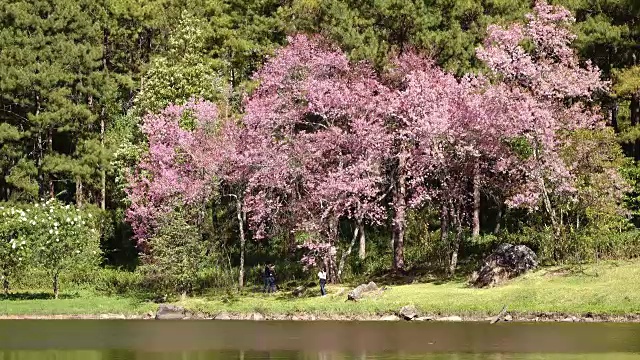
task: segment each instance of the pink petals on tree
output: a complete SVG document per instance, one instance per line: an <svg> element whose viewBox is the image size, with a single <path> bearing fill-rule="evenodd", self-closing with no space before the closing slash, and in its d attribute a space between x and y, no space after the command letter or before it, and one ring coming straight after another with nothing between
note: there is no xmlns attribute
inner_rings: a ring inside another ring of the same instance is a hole
<svg viewBox="0 0 640 360"><path fill-rule="evenodd" d="M308 250L302 261L309 266L323 262L335 274L339 220L380 224L392 217L395 268L401 270L404 264L402 249L407 210L430 204L442 207L442 221L458 230L470 223L469 205L475 191L496 192L512 206L544 207L553 215L550 197L574 192L575 166L564 161L560 153L572 131L600 127L602 120L590 102L592 93L608 89L597 68L580 62L570 45L575 36L567 28L573 20L567 10L539 1L524 25L490 26L485 44L476 51L491 71L485 76L469 75L459 79L437 67L430 59L409 51L392 60L393 68L380 75L366 64L350 62L344 53L320 37L294 36L254 76L260 85L245 103L242 122L219 121L215 104L195 100L183 106L171 105L158 114L145 116L143 130L149 141L149 151L132 176L128 195L132 203L128 216L139 240L148 238L160 213L208 200L219 181L235 184L255 240L273 235L276 228L305 235L300 246Z"/></svg>

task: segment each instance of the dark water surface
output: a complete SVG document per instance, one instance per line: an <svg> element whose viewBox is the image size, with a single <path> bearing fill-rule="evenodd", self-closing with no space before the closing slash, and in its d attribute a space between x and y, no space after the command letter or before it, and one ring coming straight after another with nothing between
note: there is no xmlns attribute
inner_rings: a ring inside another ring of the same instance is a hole
<svg viewBox="0 0 640 360"><path fill-rule="evenodd" d="M640 324L548 323L515 324L459 323L343 322L280 322L210 321L55 320L0 320L0 360L85 359L89 360L170 359L194 360L233 359L255 360L260 359L311 359L315 360L352 359L439 359L443 360L526 359L640 359Z"/></svg>

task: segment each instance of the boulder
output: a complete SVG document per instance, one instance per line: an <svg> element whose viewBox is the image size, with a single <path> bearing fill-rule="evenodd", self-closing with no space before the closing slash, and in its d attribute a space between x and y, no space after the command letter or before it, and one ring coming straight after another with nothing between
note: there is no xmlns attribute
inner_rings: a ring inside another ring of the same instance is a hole
<svg viewBox="0 0 640 360"><path fill-rule="evenodd" d="M398 314L402 318L409 321L414 319L418 317L419 316L418 311L415 306L411 305L407 305L402 307Z"/></svg>
<svg viewBox="0 0 640 360"><path fill-rule="evenodd" d="M368 293L373 292L378 290L378 286L373 282L369 282L368 284L364 284L360 285L348 293L347 298L348 296L348 300L351 300L356 301L362 299L363 296Z"/></svg>
<svg viewBox="0 0 640 360"><path fill-rule="evenodd" d="M559 321L563 322L577 322L580 320L574 316L570 316L565 318Z"/></svg>
<svg viewBox="0 0 640 360"><path fill-rule="evenodd" d="M292 295L296 297L302 297L304 296L306 291L306 287L304 286L298 286L292 291Z"/></svg>
<svg viewBox="0 0 640 360"><path fill-rule="evenodd" d="M122 314L102 314L98 317L101 319L114 320L122 320L126 319L126 316Z"/></svg>
<svg viewBox="0 0 640 360"><path fill-rule="evenodd" d="M436 320L440 321L453 322L458 322L462 321L462 318L459 316L447 316L449 317L443 317Z"/></svg>
<svg viewBox="0 0 640 360"><path fill-rule="evenodd" d="M155 320L173 320L184 319L187 315L184 308L172 305L161 304L155 316Z"/></svg>
<svg viewBox="0 0 640 360"><path fill-rule="evenodd" d="M381 321L397 321L401 319L398 316L394 315L388 315L380 318Z"/></svg>
<svg viewBox="0 0 640 360"><path fill-rule="evenodd" d="M423 317L418 317L413 320L415 321L431 321L435 319L433 316L421 316Z"/></svg>
<svg viewBox="0 0 640 360"><path fill-rule="evenodd" d="M524 245L502 244L491 253L484 261L482 266L472 280L473 285L477 287L490 287L523 274L530 270L535 269L538 265L537 255L531 249Z"/></svg>
<svg viewBox="0 0 640 360"><path fill-rule="evenodd" d="M214 317L214 320L231 320L231 318L229 314L225 312L222 312L218 314Z"/></svg>
<svg viewBox="0 0 640 360"><path fill-rule="evenodd" d="M250 320L259 321L261 321L265 319L263 315L259 313L252 313L250 317Z"/></svg>

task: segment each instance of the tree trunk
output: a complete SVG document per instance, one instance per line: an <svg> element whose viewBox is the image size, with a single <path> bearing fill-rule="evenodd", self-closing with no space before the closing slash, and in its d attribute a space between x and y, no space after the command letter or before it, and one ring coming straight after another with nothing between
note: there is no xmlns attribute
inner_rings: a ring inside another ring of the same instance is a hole
<svg viewBox="0 0 640 360"><path fill-rule="evenodd" d="M292 228L288 228L286 236L285 249L286 253L289 254L294 253L296 250L296 240L295 233Z"/></svg>
<svg viewBox="0 0 640 360"><path fill-rule="evenodd" d="M240 197L236 195L236 207L240 238L240 264L238 284L241 289L244 285L244 275L245 247L245 243L244 222L245 218Z"/></svg>
<svg viewBox="0 0 640 360"><path fill-rule="evenodd" d="M359 252L358 254L360 259L363 260L366 258L366 239L364 225L362 220L361 218L358 222L359 236L360 234L359 241Z"/></svg>
<svg viewBox="0 0 640 360"><path fill-rule="evenodd" d="M498 207L496 217L496 223L493 231L495 235L498 235L500 231L502 218L503 214L503 205L501 201L498 203Z"/></svg>
<svg viewBox="0 0 640 360"><path fill-rule="evenodd" d="M480 232L480 203L481 199L480 194L480 181L477 166L476 168L473 180L473 208L472 231L472 236L475 240L479 236Z"/></svg>
<svg viewBox="0 0 640 360"><path fill-rule="evenodd" d="M101 172L101 185L100 208L105 211L106 208L106 170L103 165ZM104 107L102 110L102 115L100 121L100 134L101 146L104 150L105 132Z"/></svg>
<svg viewBox="0 0 640 360"><path fill-rule="evenodd" d="M47 147L50 155L53 151L53 145L52 147L53 139L53 131L50 127L47 134ZM53 179L51 174L49 174L48 179L49 197L54 199L55 195L55 191Z"/></svg>
<svg viewBox="0 0 640 360"><path fill-rule="evenodd" d="M5 273L3 277L3 288L5 296L9 294L10 284L8 276L9 275Z"/></svg>
<svg viewBox="0 0 640 360"><path fill-rule="evenodd" d="M400 154L398 170L400 174L397 182L397 186L394 192L393 207L394 205L394 216L392 226L392 234L394 258L393 259L393 270L396 272L403 272L405 267L404 260L404 235L406 227L406 175L404 170L406 159L404 154Z"/></svg>
<svg viewBox="0 0 640 360"><path fill-rule="evenodd" d="M57 272L54 274L53 281L53 286L54 298L57 299L58 299L59 295L59 275Z"/></svg>
<svg viewBox="0 0 640 360"><path fill-rule="evenodd" d="M630 104L630 115L631 125L634 126L640 124L640 95L636 94L632 96ZM634 142L634 151L633 149L634 156L634 160L636 161L640 160L640 138L636 138Z"/></svg>
<svg viewBox="0 0 640 360"><path fill-rule="evenodd" d="M44 156L43 135L43 128L39 128L37 136L37 160L36 165L37 165L39 193L37 196L44 197L45 193L45 186L44 188L45 180L44 173L42 169L43 160ZM35 116L38 117L40 110L40 98L38 94L35 94Z"/></svg>
<svg viewBox="0 0 640 360"><path fill-rule="evenodd" d="M325 262L327 265L328 279L331 283L335 283L339 282L337 265L335 260L336 252L335 245L337 240L338 234L338 229L339 223L337 218L332 218L328 223L328 238L330 245Z"/></svg>
<svg viewBox="0 0 640 360"><path fill-rule="evenodd" d="M458 256L460 245L462 233L462 226L460 218L460 211L455 209L453 218L454 226L456 230L455 238L451 248L451 256L449 266L449 274L452 278L455 274L456 268L457 268Z"/></svg>
<svg viewBox="0 0 640 360"><path fill-rule="evenodd" d="M443 203L441 207L440 230L440 238L441 244L446 244L448 243L449 231L449 217L447 205ZM447 266L446 262L443 264L443 266Z"/></svg>
<svg viewBox="0 0 640 360"><path fill-rule="evenodd" d="M614 101L611 111L611 125L614 130L615 133L619 133L618 116L618 112L619 110L617 101Z"/></svg>
<svg viewBox="0 0 640 360"><path fill-rule="evenodd" d="M543 176L540 176L540 179L539 179L543 202L545 209L549 215L551 222L555 240L558 240L560 236L560 226L558 226L557 215L552 205L549 194L547 190L546 183ZM535 160L539 162L539 155L538 144L536 143L533 150Z"/></svg>
<svg viewBox="0 0 640 360"><path fill-rule="evenodd" d="M441 238L440 239L443 243L447 241L448 237L449 225L449 218L448 209L446 204L442 204L441 208L441 212L440 216L441 216L440 222L441 234L440 233Z"/></svg>
<svg viewBox="0 0 640 360"><path fill-rule="evenodd" d="M105 76L108 76L109 70L108 64L110 57L110 51L109 45L110 41L108 29L107 31L106 27L103 31L103 49L102 66L102 70ZM106 208L106 169L103 165L100 170L101 181L100 196L100 208L104 211ZM103 103L101 108L100 125L100 137L101 147L104 152L105 144L105 125L106 109Z"/></svg>
<svg viewBox="0 0 640 360"><path fill-rule="evenodd" d="M344 268L344 266L348 257L351 253L355 244L357 239L359 238L360 232L359 233L360 228L356 227L353 235L352 240L347 250L342 252L342 254L338 267L337 279L340 283L342 280L342 275Z"/></svg>
<svg viewBox="0 0 640 360"><path fill-rule="evenodd" d="M80 176L76 176L76 192L75 196L76 200L76 205L80 208L83 204L83 185L82 180Z"/></svg>

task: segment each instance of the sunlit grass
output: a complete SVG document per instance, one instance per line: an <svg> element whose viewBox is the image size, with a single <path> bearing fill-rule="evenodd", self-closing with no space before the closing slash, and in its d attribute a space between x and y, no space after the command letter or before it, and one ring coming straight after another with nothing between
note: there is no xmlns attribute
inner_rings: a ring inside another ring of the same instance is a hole
<svg viewBox="0 0 640 360"><path fill-rule="evenodd" d="M547 312L573 314L590 313L608 315L640 313L640 262L609 262L570 269L548 268L531 273L498 287L490 289L472 289L462 280L447 282L441 284L431 283L391 286L382 295L355 302L346 301L346 291L336 286L329 286L329 297L317 297L295 298L281 295L250 294L242 297L213 297L187 299L181 304L195 310L213 313L224 311L234 313L259 312L269 314L290 314L303 313L319 315L335 314L346 315L378 315L396 312L404 305L412 304L425 313L449 315L487 315L496 313L506 304L510 312L520 313L536 313Z"/></svg>
<svg viewBox="0 0 640 360"><path fill-rule="evenodd" d="M476 289L468 287L464 280L391 286L379 296L369 297L357 302L346 301L347 287L328 285L329 295L325 297L315 296L319 289L311 289L311 296L296 298L285 292L269 295L258 293L215 295L190 298L178 303L192 310L215 314L225 311L232 314L257 312L265 314L279 314L283 315L304 314L323 316L332 315L368 316L395 313L404 305L413 304L425 314L441 315L483 316L497 313L505 304L512 313L561 313L578 315L588 313L607 315L640 314L640 261L628 262L609 262L569 269L556 267L542 269L492 289ZM89 290L63 292L58 300L52 299L49 291L16 291L8 297L0 296L0 315L75 315L108 314L140 315L156 309L157 305L130 298L99 295Z"/></svg>
<svg viewBox="0 0 640 360"><path fill-rule="evenodd" d="M42 315L77 315L110 314L137 315L144 314L155 309L158 305L142 302L130 298L101 296L87 290L77 291L63 292L60 299L53 299L51 292L28 291L30 292L16 291L8 296L1 295L0 300L0 315L31 315L35 316Z"/></svg>

